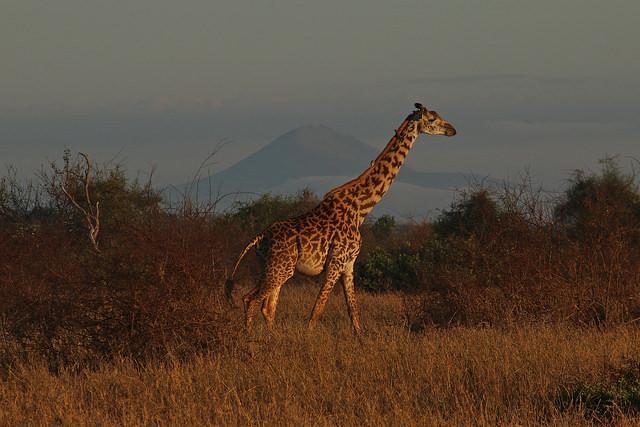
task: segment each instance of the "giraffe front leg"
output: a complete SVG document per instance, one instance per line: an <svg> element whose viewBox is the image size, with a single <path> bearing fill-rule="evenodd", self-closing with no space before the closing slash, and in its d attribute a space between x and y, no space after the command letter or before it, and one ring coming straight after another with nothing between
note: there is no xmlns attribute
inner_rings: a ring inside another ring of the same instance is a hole
<svg viewBox="0 0 640 427"><path fill-rule="evenodd" d="M348 265L343 277L343 287L345 300L352 324L353 327L356 334L361 334L360 315L360 310L356 299L353 278L353 270L354 262L352 262Z"/></svg>
<svg viewBox="0 0 640 427"><path fill-rule="evenodd" d="M312 331L315 327L318 319L322 313L332 290L340 275L340 270L337 263L331 262L330 261L324 283L318 295L308 323L308 329Z"/></svg>

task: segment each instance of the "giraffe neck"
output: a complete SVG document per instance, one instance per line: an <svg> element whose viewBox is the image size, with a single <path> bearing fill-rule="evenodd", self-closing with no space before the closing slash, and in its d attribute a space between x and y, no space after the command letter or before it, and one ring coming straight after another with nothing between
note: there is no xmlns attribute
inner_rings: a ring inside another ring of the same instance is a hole
<svg viewBox="0 0 640 427"><path fill-rule="evenodd" d="M416 122L412 119L413 115L409 115L403 122L384 149L365 171L356 178L329 191L323 198L320 205L333 211L335 201L340 200L342 205L340 216L344 218L352 218L360 226L368 214L382 198L388 190L405 160L407 153L412 147L419 134Z"/></svg>
<svg viewBox="0 0 640 427"><path fill-rule="evenodd" d="M360 224L368 214L382 198L388 190L404 162L409 151L415 142L419 134L417 124L410 115L401 125L383 150L373 162L369 168L360 176L355 187L358 197Z"/></svg>

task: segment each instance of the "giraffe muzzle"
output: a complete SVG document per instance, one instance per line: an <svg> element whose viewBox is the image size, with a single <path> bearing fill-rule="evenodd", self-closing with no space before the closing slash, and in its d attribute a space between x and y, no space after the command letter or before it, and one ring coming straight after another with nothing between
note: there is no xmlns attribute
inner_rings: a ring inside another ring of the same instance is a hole
<svg viewBox="0 0 640 427"><path fill-rule="evenodd" d="M457 131L456 130L453 126L447 125L446 128L445 135L449 137L456 135Z"/></svg>

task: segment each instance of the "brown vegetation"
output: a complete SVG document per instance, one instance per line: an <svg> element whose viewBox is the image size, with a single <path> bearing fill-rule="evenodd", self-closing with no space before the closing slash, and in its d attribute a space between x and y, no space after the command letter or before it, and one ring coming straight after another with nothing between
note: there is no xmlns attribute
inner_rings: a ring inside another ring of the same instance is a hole
<svg viewBox="0 0 640 427"><path fill-rule="evenodd" d="M550 199L527 184L491 191L482 188L467 192L432 224L413 226L389 243L369 237L369 249L363 253L356 271L361 284L374 289L399 289L421 294L413 299L412 325L419 328L427 324L502 325L535 321L570 323L607 326L640 320L640 195L633 176L624 175L609 160L600 174L576 173L571 186L560 198Z"/></svg>
<svg viewBox="0 0 640 427"><path fill-rule="evenodd" d="M237 254L254 233L273 220L301 213L318 201L308 191L292 197L266 196L256 201L238 204L232 213L215 213L215 204L184 203L168 209L150 183L129 182L118 167L86 169L88 162L66 155L64 165L42 175L40 183L21 185L9 173L0 183L0 425L38 424L91 425L191 424L198 425L256 424L538 425L638 424L640 395L640 196L634 180L608 163L601 174L578 174L560 200L548 201L526 186L470 191L433 223L399 225L389 216L363 226L364 247L356 269L366 333L360 340L352 338L344 309L335 294L317 332L306 333L304 326L319 286L298 278L284 288L277 329L271 336L260 329L246 338L239 312L223 303L222 285ZM255 269L244 267L237 282L248 286L255 278ZM100 209L100 229L96 234L90 203Z"/></svg>

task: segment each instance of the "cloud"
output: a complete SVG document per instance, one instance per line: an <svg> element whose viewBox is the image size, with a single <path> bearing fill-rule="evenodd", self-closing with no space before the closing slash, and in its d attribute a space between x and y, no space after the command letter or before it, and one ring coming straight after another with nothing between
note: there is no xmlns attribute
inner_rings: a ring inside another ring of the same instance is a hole
<svg viewBox="0 0 640 427"><path fill-rule="evenodd" d="M587 133L592 135L599 134L611 135L613 133L628 133L632 131L636 128L634 124L617 120L615 117L603 117L597 121L583 120L555 120L551 119L543 120L534 120L504 119L492 120L485 122L485 126L489 129L498 130L510 133L521 134L525 134L531 136L537 136L570 132L574 133L583 134Z"/></svg>
<svg viewBox="0 0 640 427"><path fill-rule="evenodd" d="M517 73L500 73L498 74L477 74L461 75L447 76L431 77L411 80L407 83L416 84L423 84L427 85L445 83L470 83L492 81L507 81L533 79L530 75Z"/></svg>

